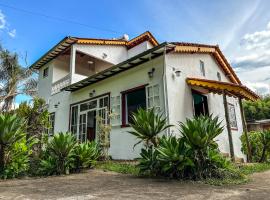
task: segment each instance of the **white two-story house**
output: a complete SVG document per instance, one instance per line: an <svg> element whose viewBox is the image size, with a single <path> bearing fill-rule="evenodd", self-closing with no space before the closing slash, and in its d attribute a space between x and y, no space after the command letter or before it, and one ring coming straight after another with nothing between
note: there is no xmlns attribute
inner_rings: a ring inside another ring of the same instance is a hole
<svg viewBox="0 0 270 200"><path fill-rule="evenodd" d="M243 119L241 115L241 99L257 100L258 96L243 85L222 53L218 46L187 43L169 42L159 43L150 32L146 32L130 40L125 36L121 39L101 39L66 37L44 55L30 67L39 71L38 95L46 100L51 117L52 128L50 132L71 131L80 141L97 140L98 136L96 116L101 116L107 122L111 124L112 128L110 135L110 148L109 153L113 159L133 159L139 156L140 146L133 147L137 139L128 133L131 113L139 107L147 109L155 107L167 117L168 123L176 126L169 129L166 134L180 135L177 124L195 116L202 114L206 115L210 114L217 115L224 125L224 131L217 139L221 151L240 158L246 157L241 153L241 142L239 138L243 131ZM113 112L113 117L109 120L108 111Z"/></svg>

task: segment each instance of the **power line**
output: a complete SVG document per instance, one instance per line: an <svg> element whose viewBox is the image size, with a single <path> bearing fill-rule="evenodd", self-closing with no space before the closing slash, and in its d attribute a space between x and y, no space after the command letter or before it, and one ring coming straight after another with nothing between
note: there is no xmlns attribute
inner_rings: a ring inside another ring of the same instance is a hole
<svg viewBox="0 0 270 200"><path fill-rule="evenodd" d="M87 24L86 24L79 22L71 20L66 19L64 18L52 16L41 13L36 12L27 10L21 8L17 8L12 6L0 3L0 6L15 10L21 12L27 13L33 15L40 16L45 18L49 18L50 19L64 22L78 25L86 27L92 29L100 30L101 31L114 33L118 33L123 34L119 32L114 30L102 28L94 26L90 26Z"/></svg>

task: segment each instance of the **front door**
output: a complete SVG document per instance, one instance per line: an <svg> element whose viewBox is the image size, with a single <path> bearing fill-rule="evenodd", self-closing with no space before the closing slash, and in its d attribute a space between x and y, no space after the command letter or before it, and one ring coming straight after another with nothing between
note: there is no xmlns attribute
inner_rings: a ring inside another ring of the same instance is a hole
<svg viewBox="0 0 270 200"><path fill-rule="evenodd" d="M87 137L88 141L94 141L96 138L96 110L92 110L92 111L87 112Z"/></svg>

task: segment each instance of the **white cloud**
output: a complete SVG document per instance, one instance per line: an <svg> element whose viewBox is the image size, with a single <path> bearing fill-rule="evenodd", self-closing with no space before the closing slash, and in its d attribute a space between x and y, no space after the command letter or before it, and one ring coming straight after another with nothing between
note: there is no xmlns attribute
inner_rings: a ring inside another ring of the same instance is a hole
<svg viewBox="0 0 270 200"><path fill-rule="evenodd" d="M14 38L16 35L16 29L12 29L14 30L10 30L8 33L10 37Z"/></svg>
<svg viewBox="0 0 270 200"><path fill-rule="evenodd" d="M0 29L5 29L6 27L6 22L5 15L3 14L1 10L0 11Z"/></svg>
<svg viewBox="0 0 270 200"><path fill-rule="evenodd" d="M250 33L245 34L242 38L239 51L241 51L242 56L237 57L232 61L232 65L235 66L236 71L243 83L245 84L253 90L261 94L270 94L270 20L264 29Z"/></svg>
<svg viewBox="0 0 270 200"><path fill-rule="evenodd" d="M16 29L12 28L10 28L10 26L7 21L6 18L5 14L1 11L3 10L0 10L0 30L1 30L5 33L6 33L12 38L14 38L16 35Z"/></svg>

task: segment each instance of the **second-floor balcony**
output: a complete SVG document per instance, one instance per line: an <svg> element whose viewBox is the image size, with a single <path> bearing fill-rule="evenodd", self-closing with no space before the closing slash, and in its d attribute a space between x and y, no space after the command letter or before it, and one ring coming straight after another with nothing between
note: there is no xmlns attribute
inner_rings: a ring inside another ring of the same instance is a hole
<svg viewBox="0 0 270 200"><path fill-rule="evenodd" d="M53 95L61 91L61 89L69 85L70 85L71 82L70 75L69 73L68 75L60 79L52 84L52 89L51 94Z"/></svg>
<svg viewBox="0 0 270 200"><path fill-rule="evenodd" d="M61 91L64 87L82 80L94 74L104 70L112 66L113 64L100 59L94 57L79 51L74 51L72 57L72 49L67 52L57 57L53 62L53 69L52 80L51 95L53 95Z"/></svg>

